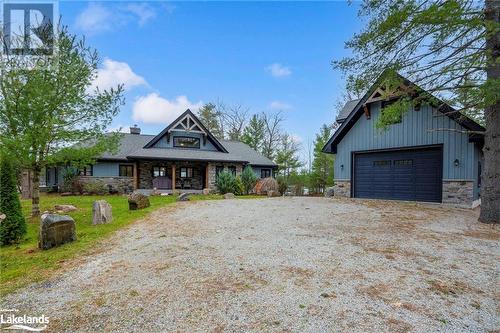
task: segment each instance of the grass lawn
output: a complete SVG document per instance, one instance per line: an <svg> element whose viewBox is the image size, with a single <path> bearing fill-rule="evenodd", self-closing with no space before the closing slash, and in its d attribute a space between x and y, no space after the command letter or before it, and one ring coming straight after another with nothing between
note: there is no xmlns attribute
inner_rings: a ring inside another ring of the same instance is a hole
<svg viewBox="0 0 500 333"><path fill-rule="evenodd" d="M176 198L172 196L154 196L150 197L151 206L147 209L132 211L128 211L128 203L125 196L72 196L62 197L58 195L43 195L41 199L41 211L52 209L57 204L68 204L75 205L79 210L67 214L74 218L76 223L77 241L44 251L38 249L38 241L39 219L27 219L28 232L19 246L9 246L0 248L0 295L4 295L28 284L45 280L54 274L67 260L90 253L94 249L97 242L107 237L117 230L145 216L152 211L164 206L174 203ZM100 199L105 199L111 204L113 213L113 222L108 224L92 226L92 202ZM201 200L214 200L224 198L220 195L194 195L190 198L194 201ZM31 201L22 199L22 205L25 216L30 216ZM238 198L256 198L260 196L244 196Z"/></svg>

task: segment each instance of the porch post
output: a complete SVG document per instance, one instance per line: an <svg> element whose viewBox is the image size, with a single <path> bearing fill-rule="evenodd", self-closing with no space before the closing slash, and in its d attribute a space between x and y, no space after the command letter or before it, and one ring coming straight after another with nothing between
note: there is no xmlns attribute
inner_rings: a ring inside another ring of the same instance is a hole
<svg viewBox="0 0 500 333"><path fill-rule="evenodd" d="M139 185L138 184L139 175L138 174L138 162L136 161L133 166L133 184L134 190L137 190Z"/></svg>
<svg viewBox="0 0 500 333"><path fill-rule="evenodd" d="M176 166L174 162L172 165L172 193L173 193L177 192L175 191L176 181Z"/></svg>

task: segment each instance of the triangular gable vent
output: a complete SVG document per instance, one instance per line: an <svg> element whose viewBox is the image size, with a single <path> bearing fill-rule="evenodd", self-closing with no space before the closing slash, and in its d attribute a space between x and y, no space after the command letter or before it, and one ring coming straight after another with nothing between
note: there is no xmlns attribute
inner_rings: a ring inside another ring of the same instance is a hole
<svg viewBox="0 0 500 333"><path fill-rule="evenodd" d="M206 132L202 130L197 122L190 114L186 114L185 116L173 124L169 132L178 130L182 131L198 133L203 134L208 134Z"/></svg>

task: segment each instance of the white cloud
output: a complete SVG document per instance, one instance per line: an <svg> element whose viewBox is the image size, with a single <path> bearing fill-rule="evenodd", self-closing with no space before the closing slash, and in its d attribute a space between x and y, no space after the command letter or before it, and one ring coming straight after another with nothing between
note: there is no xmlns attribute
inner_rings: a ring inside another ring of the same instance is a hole
<svg viewBox="0 0 500 333"><path fill-rule="evenodd" d="M96 34L96 33L112 31L131 23L137 23L138 26L142 26L157 16L155 8L149 4L141 3L132 3L125 6L110 4L103 5L98 3L91 2L77 17L75 23L75 27L87 34ZM164 12L171 13L172 9L165 8Z"/></svg>
<svg viewBox="0 0 500 333"><path fill-rule="evenodd" d="M279 63L274 63L265 68L273 77L283 77L290 76L292 73L288 66L286 67Z"/></svg>
<svg viewBox="0 0 500 333"><path fill-rule="evenodd" d="M304 141L301 136L300 136L297 134L291 134L290 136L293 141L298 144L302 143Z"/></svg>
<svg viewBox="0 0 500 333"><path fill-rule="evenodd" d="M288 104L280 101L272 101L268 106L269 109L280 110L287 110L292 108L291 105Z"/></svg>
<svg viewBox="0 0 500 333"><path fill-rule="evenodd" d="M103 67L98 70L97 77L94 81L91 86L92 90L98 87L102 90L111 88L115 87L119 84L124 84L124 89L129 90L137 86L148 85L144 78L140 76L133 72L133 71L127 63L123 62L116 61L106 58L103 63Z"/></svg>
<svg viewBox="0 0 500 333"><path fill-rule="evenodd" d="M148 22L148 21L156 16L156 12L155 11L152 7L147 4L143 3L139 4L130 4L126 7L128 11L129 11L137 16L139 26L142 26Z"/></svg>
<svg viewBox="0 0 500 333"><path fill-rule="evenodd" d="M190 102L186 96L179 96L172 100L168 100L160 96L156 93L152 93L145 96L140 97L134 102L133 109L133 120L148 123L152 123L169 124L179 116L183 112L187 109L189 109L194 112L198 110L202 105L201 101L194 103Z"/></svg>

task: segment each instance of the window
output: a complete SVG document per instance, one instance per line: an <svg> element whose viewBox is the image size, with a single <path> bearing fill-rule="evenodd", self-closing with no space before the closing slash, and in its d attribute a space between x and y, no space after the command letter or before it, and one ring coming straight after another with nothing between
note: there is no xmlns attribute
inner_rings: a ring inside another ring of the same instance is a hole
<svg viewBox="0 0 500 333"><path fill-rule="evenodd" d="M389 160L383 160L379 161L375 161L373 162L373 166L389 166L391 165L391 161Z"/></svg>
<svg viewBox="0 0 500 333"><path fill-rule="evenodd" d="M166 167L153 167L153 177L165 177L167 175L167 171Z"/></svg>
<svg viewBox="0 0 500 333"><path fill-rule="evenodd" d="M122 177L133 177L133 165L119 165L119 176Z"/></svg>
<svg viewBox="0 0 500 333"><path fill-rule="evenodd" d="M93 174L93 167L92 165L90 166L86 166L80 169L80 175L83 176L92 176ZM56 180L57 178L57 169L56 171Z"/></svg>
<svg viewBox="0 0 500 333"><path fill-rule="evenodd" d="M394 163L395 166L409 166L413 165L413 160L411 159L407 159L403 160L395 160Z"/></svg>
<svg viewBox="0 0 500 333"><path fill-rule="evenodd" d="M199 138L185 137L176 136L173 141L174 147L185 148L200 148L200 140Z"/></svg>
<svg viewBox="0 0 500 333"><path fill-rule="evenodd" d="M234 166L229 166L228 169L229 173L230 173L234 176L236 176L236 167Z"/></svg>
<svg viewBox="0 0 500 333"><path fill-rule="evenodd" d="M180 170L180 177L183 178L192 178L193 176L193 168L189 167L181 167Z"/></svg>
<svg viewBox="0 0 500 333"><path fill-rule="evenodd" d="M224 167L222 166L216 166L216 178L218 178L219 174L223 172L224 171Z"/></svg>
<svg viewBox="0 0 500 333"><path fill-rule="evenodd" d="M47 168L46 171L46 185L50 184L50 169Z"/></svg>
<svg viewBox="0 0 500 333"><path fill-rule="evenodd" d="M261 169L261 178L267 178L271 177L271 170L269 169Z"/></svg>

